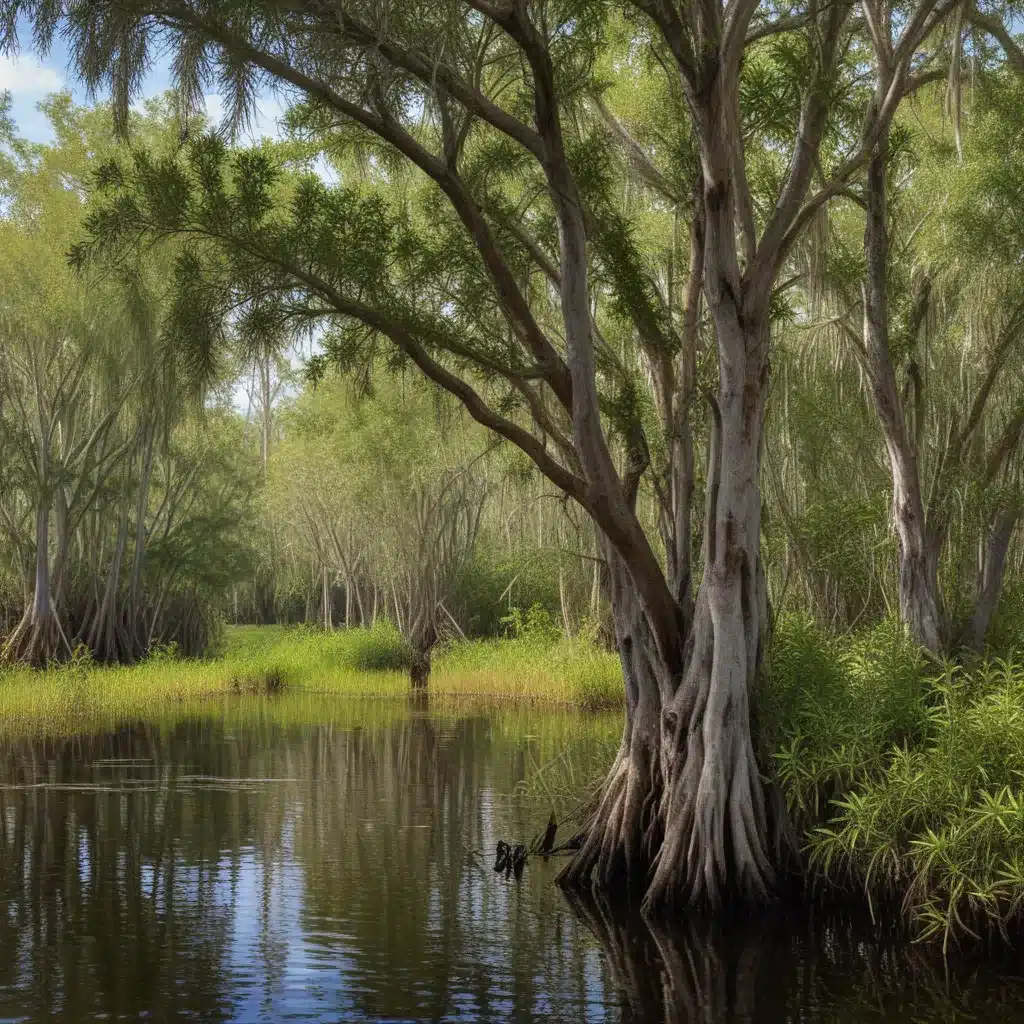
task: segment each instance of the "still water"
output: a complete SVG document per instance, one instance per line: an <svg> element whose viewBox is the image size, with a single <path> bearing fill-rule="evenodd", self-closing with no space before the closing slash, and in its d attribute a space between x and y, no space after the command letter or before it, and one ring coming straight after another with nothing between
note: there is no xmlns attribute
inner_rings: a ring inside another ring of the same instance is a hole
<svg viewBox="0 0 1024 1024"><path fill-rule="evenodd" d="M176 1021L789 1021L1024 1020L1024 993L1013 964L951 965L895 942L879 944L864 927L778 913L726 935L686 922L656 936L637 922L612 919L598 906L571 907L551 884L557 865L531 861L521 881L494 875L491 855L498 838L527 838L544 825L552 803L563 813L588 776L615 748L617 720L547 713L434 712L390 703L292 701L276 699L240 701L69 740L0 740L0 1022L118 1020Z"/></svg>

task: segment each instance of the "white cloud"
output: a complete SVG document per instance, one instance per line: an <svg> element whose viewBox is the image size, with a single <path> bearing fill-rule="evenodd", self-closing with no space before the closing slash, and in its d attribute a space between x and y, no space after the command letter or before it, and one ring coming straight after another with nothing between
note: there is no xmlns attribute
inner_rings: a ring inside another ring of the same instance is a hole
<svg viewBox="0 0 1024 1024"><path fill-rule="evenodd" d="M42 65L39 61L25 57L0 57L0 91L8 90L15 96L41 96L61 89L64 84L62 77L56 69Z"/></svg>

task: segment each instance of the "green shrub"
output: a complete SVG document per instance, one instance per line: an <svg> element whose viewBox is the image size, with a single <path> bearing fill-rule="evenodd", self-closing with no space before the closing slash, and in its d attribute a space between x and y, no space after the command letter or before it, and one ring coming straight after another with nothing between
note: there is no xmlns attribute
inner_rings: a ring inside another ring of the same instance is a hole
<svg viewBox="0 0 1024 1024"><path fill-rule="evenodd" d="M886 764L837 803L834 820L810 833L811 864L833 876L844 872L874 893L902 894L906 911L922 937L941 937L945 946L951 938L1019 926L1024 899L1024 800L1019 792L1024 773L1024 666L996 659L968 669L950 664L932 683L933 701L929 709L927 735L918 745L893 748Z"/></svg>
<svg viewBox="0 0 1024 1024"><path fill-rule="evenodd" d="M797 826L822 820L830 800L846 792L850 786L882 769L894 744L913 742L923 735L927 722L922 656L899 623L887 620L861 633L836 637L826 633L807 616L794 614L779 621L773 636L763 677L755 694L754 711L761 758L781 785Z"/></svg>
<svg viewBox="0 0 1024 1024"><path fill-rule="evenodd" d="M555 621L549 610L539 603L535 603L525 610L518 606L512 607L509 613L500 620L505 636L514 639L529 640L541 643L556 643L563 635L563 630Z"/></svg>
<svg viewBox="0 0 1024 1024"><path fill-rule="evenodd" d="M388 620L381 619L374 625L367 628L348 629L329 634L326 645L332 656L337 658L339 666L357 671L399 671L408 669L411 659L408 644L396 627Z"/></svg>
<svg viewBox="0 0 1024 1024"><path fill-rule="evenodd" d="M861 887L874 907L881 900L901 901L906 919L920 938L949 940L1019 928L1024 904L1024 703L1024 666L995 658L968 666L949 664L930 671L899 625L887 622L856 636L830 637L805 618L792 617L779 624L756 702L762 755L770 753L774 775L803 834L811 872L834 884Z"/></svg>
<svg viewBox="0 0 1024 1024"><path fill-rule="evenodd" d="M511 608L530 608L539 605L555 617L559 611L558 573L560 554L556 551L533 550L509 555L482 547L460 574L449 606L467 635L479 637L499 636L503 631L503 618L509 614Z"/></svg>

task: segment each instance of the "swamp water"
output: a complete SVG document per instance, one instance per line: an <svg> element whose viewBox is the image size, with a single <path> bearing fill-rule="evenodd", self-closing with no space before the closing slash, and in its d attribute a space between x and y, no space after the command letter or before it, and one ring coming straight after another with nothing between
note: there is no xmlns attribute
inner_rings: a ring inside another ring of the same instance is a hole
<svg viewBox="0 0 1024 1024"><path fill-rule="evenodd" d="M553 801L564 814L578 789L613 755L620 727L618 716L590 717L545 711L414 710L398 702L326 701L282 697L179 710L164 720L64 740L0 739L0 1022L116 1020L279 1021L918 1021L1024 1021L1024 986L1013 965L950 963L897 943L880 943L864 927L775 914L727 936L694 925L655 935L635 921L612 924L599 906L571 907L551 882L560 863L531 860L520 882L491 871L497 838L527 839L543 827Z"/></svg>

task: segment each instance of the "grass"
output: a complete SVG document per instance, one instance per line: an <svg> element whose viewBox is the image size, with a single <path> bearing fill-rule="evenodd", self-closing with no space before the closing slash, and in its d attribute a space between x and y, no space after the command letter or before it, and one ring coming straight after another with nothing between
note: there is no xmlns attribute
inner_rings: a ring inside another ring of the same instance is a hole
<svg viewBox="0 0 1024 1024"><path fill-rule="evenodd" d="M430 684L435 693L451 695L487 694L518 702L529 700L554 701L587 710L615 709L624 706L622 671L617 654L605 652L586 642L527 635L516 639L463 641L449 646L435 660Z"/></svg>
<svg viewBox="0 0 1024 1024"><path fill-rule="evenodd" d="M184 702L193 704L282 691L292 698L303 695L404 698L408 696L407 655L403 639L389 623L381 622L375 628L333 632L281 627L241 627L228 630L221 656L207 660L179 660L164 651L134 666L100 666L82 659L49 671L0 670L0 735L66 735L120 721L158 715L165 706ZM439 700L475 698L516 703L530 700L591 710L622 705L621 673L616 656L592 650L588 645L525 638L518 640L461 643L440 651L430 683L431 697Z"/></svg>

